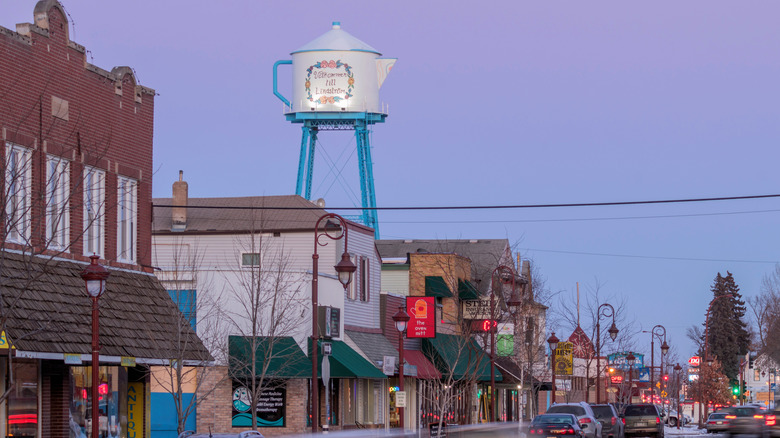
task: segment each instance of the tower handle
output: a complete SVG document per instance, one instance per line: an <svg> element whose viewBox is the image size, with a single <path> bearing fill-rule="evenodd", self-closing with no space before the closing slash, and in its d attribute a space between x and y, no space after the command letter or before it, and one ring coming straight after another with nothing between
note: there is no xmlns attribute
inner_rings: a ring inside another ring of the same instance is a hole
<svg viewBox="0 0 780 438"><path fill-rule="evenodd" d="M278 85L277 76L278 66L284 64L292 64L292 60L279 60L274 63L273 70L273 91L274 95L280 99L286 106L291 108L291 104L289 100L284 97L278 90Z"/></svg>

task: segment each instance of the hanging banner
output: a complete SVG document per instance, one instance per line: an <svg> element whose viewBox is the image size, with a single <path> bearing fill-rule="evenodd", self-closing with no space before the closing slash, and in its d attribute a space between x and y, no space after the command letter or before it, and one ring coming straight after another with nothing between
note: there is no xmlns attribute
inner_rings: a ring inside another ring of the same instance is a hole
<svg viewBox="0 0 780 438"><path fill-rule="evenodd" d="M629 368L626 358L630 352L622 352L620 353L614 353L607 356L608 360L608 364L613 367L618 369L625 370ZM635 361L632 368L635 369L639 369L644 368L644 354L636 353L632 353L635 357Z"/></svg>
<svg viewBox="0 0 780 438"><path fill-rule="evenodd" d="M435 338L436 334L436 316L435 297L421 297L406 297L406 311L410 318L407 327L407 338Z"/></svg>
<svg viewBox="0 0 780 438"><path fill-rule="evenodd" d="M573 343L569 342L559 342L555 351L555 374L560 376L573 375Z"/></svg>

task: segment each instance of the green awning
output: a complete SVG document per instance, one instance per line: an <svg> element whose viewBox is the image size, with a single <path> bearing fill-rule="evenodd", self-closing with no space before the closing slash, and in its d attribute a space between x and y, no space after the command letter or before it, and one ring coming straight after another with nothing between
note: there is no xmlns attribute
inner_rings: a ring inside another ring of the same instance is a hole
<svg viewBox="0 0 780 438"><path fill-rule="evenodd" d="M292 337L257 337L254 346L255 352L255 375L267 378L302 378L311 377L311 361L304 353ZM229 336L229 363L233 376L248 378L252 375L252 337L234 336Z"/></svg>
<svg viewBox="0 0 780 438"><path fill-rule="evenodd" d="M469 280L462 280L458 279L458 296L460 300L475 300L480 299L480 295L478 291Z"/></svg>
<svg viewBox="0 0 780 438"><path fill-rule="evenodd" d="M425 276L425 296L432 297L443 297L441 298L453 297L453 294L444 280L441 276Z"/></svg>
<svg viewBox="0 0 780 438"><path fill-rule="evenodd" d="M342 341L331 340L332 348L332 353L329 359L330 363L331 378L357 378L380 379L386 379L387 377L383 372ZM319 366L317 371L321 377L321 362L322 357L321 352L318 356ZM311 374L311 367L309 367L309 377ZM320 346L323 341L319 341Z"/></svg>
<svg viewBox="0 0 780 438"><path fill-rule="evenodd" d="M435 338L422 339L422 353L433 362L444 378L451 375L454 380L471 379L479 381L490 381L490 357L473 339L460 336L438 333ZM502 381L502 375L496 368L495 373L495 381Z"/></svg>

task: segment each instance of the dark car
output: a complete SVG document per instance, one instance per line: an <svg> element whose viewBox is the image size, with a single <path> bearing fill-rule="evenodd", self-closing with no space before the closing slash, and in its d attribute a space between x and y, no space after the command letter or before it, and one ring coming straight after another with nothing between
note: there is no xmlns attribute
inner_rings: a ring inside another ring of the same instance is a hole
<svg viewBox="0 0 780 438"><path fill-rule="evenodd" d="M624 432L625 437L636 436L648 436L656 438L664 438L664 426L661 420L659 412L654 404L630 404L625 406L623 413L621 416L625 421Z"/></svg>
<svg viewBox="0 0 780 438"><path fill-rule="evenodd" d="M610 404L593 404L591 407L597 419L602 425L602 438L624 438L624 425L615 407Z"/></svg>
<svg viewBox="0 0 780 438"><path fill-rule="evenodd" d="M601 433L602 425L596 418L590 405L584 402L577 403L563 403L552 405L547 411L547 413L566 413L576 415L580 428L584 431L586 438L600 438L602 437Z"/></svg>
<svg viewBox="0 0 780 438"><path fill-rule="evenodd" d="M727 431L730 419L726 419L726 413L721 412L717 412L709 415L706 424L706 429L708 433L719 432Z"/></svg>
<svg viewBox="0 0 780 438"><path fill-rule="evenodd" d="M727 436L746 434L756 435L760 438L767 437L769 429L766 423L766 416L767 412L761 407L752 405L743 405L739 406L726 407L717 412L725 414L725 417L729 422L726 432Z"/></svg>
<svg viewBox="0 0 780 438"><path fill-rule="evenodd" d="M561 413L555 414L546 413L546 414L537 415L532 421L528 429L528 437L535 437L562 436L568 436L584 438L585 434L579 426L578 418L572 414Z"/></svg>

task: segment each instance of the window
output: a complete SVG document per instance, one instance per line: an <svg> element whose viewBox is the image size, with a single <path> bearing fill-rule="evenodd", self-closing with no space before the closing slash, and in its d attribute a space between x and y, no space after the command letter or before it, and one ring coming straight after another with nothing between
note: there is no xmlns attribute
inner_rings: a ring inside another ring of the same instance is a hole
<svg viewBox="0 0 780 438"><path fill-rule="evenodd" d="M197 295L196 290L168 290L170 296L181 312L185 320L188 321L194 330L196 329L197 315L196 307L197 303Z"/></svg>
<svg viewBox="0 0 780 438"><path fill-rule="evenodd" d="M243 253L241 261L242 266L247 267L251 267L260 266L260 253Z"/></svg>
<svg viewBox="0 0 780 438"><path fill-rule="evenodd" d="M38 405L38 362L34 361L15 360L13 364L14 387L9 395L7 403L7 416L6 435L11 436L38 437L38 422L39 418Z"/></svg>
<svg viewBox="0 0 780 438"><path fill-rule="evenodd" d="M104 202L104 181L105 173L98 169L91 167L85 167L84 172L84 251L85 256L94 254L103 255L103 236Z"/></svg>
<svg viewBox="0 0 780 438"><path fill-rule="evenodd" d="M136 247L135 243L136 235L136 228L137 184L135 180L123 177L118 177L118 192L117 196L118 202L117 208L118 224L117 247L117 257L119 261L134 263L136 259Z"/></svg>
<svg viewBox="0 0 780 438"><path fill-rule="evenodd" d="M760 379L760 369L756 368L754 370L754 381L759 381Z"/></svg>
<svg viewBox="0 0 780 438"><path fill-rule="evenodd" d="M54 249L65 250L69 245L69 211L68 207L69 189L69 162L59 157L47 156L46 195L46 238L48 243L48 247Z"/></svg>
<svg viewBox="0 0 780 438"><path fill-rule="evenodd" d="M347 289L347 298L354 300L368 301L370 296L370 261L368 257L360 256L352 256L351 261L358 267Z"/></svg>
<svg viewBox="0 0 780 438"><path fill-rule="evenodd" d="M358 295L360 271L359 266L359 257L350 255L350 260L358 269L352 274L352 279L348 285L346 290L347 298L352 300L356 300Z"/></svg>
<svg viewBox="0 0 780 438"><path fill-rule="evenodd" d="M31 181L31 153L29 149L6 142L6 150L5 177L7 200L5 207L5 225L8 241L25 244L30 236L30 209L31 197L30 193Z"/></svg>

